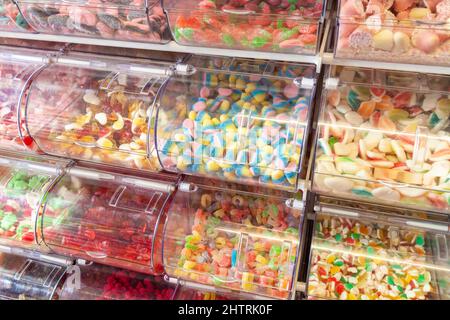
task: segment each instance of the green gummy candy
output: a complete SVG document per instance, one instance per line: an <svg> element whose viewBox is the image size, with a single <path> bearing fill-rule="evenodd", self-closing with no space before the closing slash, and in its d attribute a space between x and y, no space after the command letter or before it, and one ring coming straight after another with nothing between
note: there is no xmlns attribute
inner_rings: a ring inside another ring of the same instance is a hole
<svg viewBox="0 0 450 320"><path fill-rule="evenodd" d="M364 189L352 189L352 193L359 196L367 197L371 197L373 196L371 192Z"/></svg>
<svg viewBox="0 0 450 320"><path fill-rule="evenodd" d="M425 244L424 237L422 235L418 235L420 236L417 236L416 241L416 245L422 246Z"/></svg>
<svg viewBox="0 0 450 320"><path fill-rule="evenodd" d="M235 42L234 38L230 35L228 34L224 34L222 37L222 41L227 45L229 46L233 46L235 43Z"/></svg>
<svg viewBox="0 0 450 320"><path fill-rule="evenodd" d="M275 257L280 255L282 250L280 246L274 245L273 245L270 250L269 256L270 255L271 257Z"/></svg>
<svg viewBox="0 0 450 320"><path fill-rule="evenodd" d="M40 187L46 179L46 177L42 176L34 176L29 179L28 184L30 189L36 189Z"/></svg>
<svg viewBox="0 0 450 320"><path fill-rule="evenodd" d="M27 190L28 188L28 183L25 182L25 181L17 180L19 181L15 181L14 184L13 189L18 190Z"/></svg>
<svg viewBox="0 0 450 320"><path fill-rule="evenodd" d="M267 44L267 40L265 38L259 37L255 37L252 41L251 43L253 47L258 48L260 48Z"/></svg>
<svg viewBox="0 0 450 320"><path fill-rule="evenodd" d="M17 14L16 20L17 21L15 21L18 26L25 29L29 26L28 25L26 21L22 15L23 14L19 14L18 16Z"/></svg>
<svg viewBox="0 0 450 320"><path fill-rule="evenodd" d="M16 215L12 214L6 214L8 215L4 216L1 222L0 227L4 230L8 230L17 222L17 218Z"/></svg>

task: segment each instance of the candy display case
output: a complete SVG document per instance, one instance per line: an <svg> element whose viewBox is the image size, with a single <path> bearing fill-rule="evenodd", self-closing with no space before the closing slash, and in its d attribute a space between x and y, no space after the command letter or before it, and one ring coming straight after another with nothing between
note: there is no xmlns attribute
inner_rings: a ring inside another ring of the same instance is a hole
<svg viewBox="0 0 450 320"><path fill-rule="evenodd" d="M392 62L450 66L450 0L421 1L407 0L375 1L349 0L341 0L340 2L335 56L339 58L370 60L378 60Z"/></svg>
<svg viewBox="0 0 450 320"><path fill-rule="evenodd" d="M60 177L60 173L65 163L51 163L27 161L26 159L11 158L1 156L0 162L0 244L8 246L37 249L37 239L36 235L37 231L36 226L38 217L41 212L42 203L48 191Z"/></svg>
<svg viewBox="0 0 450 320"><path fill-rule="evenodd" d="M144 274L139 273L97 264L93 264L85 266L81 265L70 266L67 270L67 276L64 284L58 294L60 300L171 300L175 292L175 287L167 283L160 277L154 277Z"/></svg>
<svg viewBox="0 0 450 320"><path fill-rule="evenodd" d="M33 146L32 140L26 132L25 123L24 110L18 102L23 98L25 98L32 79L45 67L48 60L47 55L50 54L43 51L22 49L21 50L8 47L0 47L0 148L5 150L14 151L26 151Z"/></svg>
<svg viewBox="0 0 450 320"><path fill-rule="evenodd" d="M21 256L0 252L0 300L50 300L56 298L55 292L61 282L66 270L66 266L62 266L57 264L36 260Z"/></svg>
<svg viewBox="0 0 450 320"><path fill-rule="evenodd" d="M16 0L27 22L37 31L41 33L70 35L108 39L158 43L167 43L170 39L170 34L166 17L159 0L146 1L142 0L63 0Z"/></svg>
<svg viewBox="0 0 450 320"><path fill-rule="evenodd" d="M292 194L262 189L249 188L239 190L239 186L205 180L187 179L180 186L167 210L168 216L164 230L163 247L163 259L165 271L170 278L199 283L244 293L250 293L254 295L287 300L291 295L296 283L295 279L302 217L301 202L290 197Z"/></svg>
<svg viewBox="0 0 450 320"><path fill-rule="evenodd" d="M345 213L333 211L319 212L316 217L314 234L311 248L309 273L307 290L309 298L352 300L409 300L446 299L440 292L450 273L447 243L441 246L442 251L438 252L432 249L432 242L443 237L448 237L448 224L431 222L388 216L379 212L375 215L360 211Z"/></svg>
<svg viewBox="0 0 450 320"><path fill-rule="evenodd" d="M384 204L445 213L449 213L450 190L449 183L450 157L450 138L449 131L450 101L448 96L450 81L449 76L439 76L402 72L346 67L330 67L325 84L321 114L318 125L313 182L313 189L320 194L366 202L375 202Z"/></svg>
<svg viewBox="0 0 450 320"><path fill-rule="evenodd" d="M151 274L161 274L163 270L160 253L162 237L160 233L164 224L163 210L169 200L177 182L177 177L162 174L154 179L127 176L77 167L68 168L66 175L51 189L46 198L42 216L38 229L42 237L42 242L55 254L77 258L134 271Z"/></svg>
<svg viewBox="0 0 450 320"><path fill-rule="evenodd" d="M17 5L13 0L0 0L0 30L3 31L26 32L33 32L33 31L24 18Z"/></svg>
<svg viewBox="0 0 450 320"><path fill-rule="evenodd" d="M318 50L322 24L322 17L325 10L325 0L273 1L211 1L189 0L185 1L163 0L164 7L167 12L170 26L174 38L179 44L236 49L308 54L315 54Z"/></svg>
<svg viewBox="0 0 450 320"><path fill-rule="evenodd" d="M203 176L246 184L261 184L293 191L299 189L299 181L302 177L304 153L311 115L310 108L315 89L315 67L311 65L280 63L257 60L217 57L203 57L195 56L185 62L195 70L191 75L171 77L164 89L156 118L156 148L160 162L165 170L170 171Z"/></svg>
<svg viewBox="0 0 450 320"><path fill-rule="evenodd" d="M60 58L43 71L33 82L26 102L27 128L36 143L45 153L80 160L143 170L158 171L160 166L154 147L154 134L153 130L155 105L160 89L169 76L172 64L160 63L148 64L136 59L131 61L113 57L109 58L90 55L72 54ZM46 115L45 121L35 121L41 118Z"/></svg>

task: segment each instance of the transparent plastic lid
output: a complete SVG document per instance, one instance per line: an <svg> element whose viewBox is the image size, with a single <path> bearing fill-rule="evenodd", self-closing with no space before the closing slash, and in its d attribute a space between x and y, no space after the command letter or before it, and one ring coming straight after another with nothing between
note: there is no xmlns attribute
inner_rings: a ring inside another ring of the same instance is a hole
<svg viewBox="0 0 450 320"><path fill-rule="evenodd" d="M104 163L116 166L154 171L159 169L159 163L154 149L153 130L154 104L161 86L167 79L166 71L170 64L154 64L156 74L146 70L152 65L144 65L124 63L124 59L102 59L87 55L73 55L61 58L42 72L32 85L27 103L27 127L36 142L43 151L49 154L93 162Z"/></svg>
<svg viewBox="0 0 450 320"><path fill-rule="evenodd" d="M20 256L0 252L0 300L49 300L53 298L56 289L65 272L65 267L50 263L35 260Z"/></svg>
<svg viewBox="0 0 450 320"><path fill-rule="evenodd" d="M169 41L166 17L159 0L42 0L17 0L25 19L36 31L44 33L58 34L124 40L128 40L159 43Z"/></svg>
<svg viewBox="0 0 450 320"><path fill-rule="evenodd" d="M224 184L205 180L200 184L196 183L185 189L180 187L168 209L168 216L164 233L163 261L166 273L171 277L264 296L285 299L289 298L295 281L294 276L296 272L299 235L302 211L293 207L289 198L279 196L283 193L271 193L271 197L234 189L226 189Z"/></svg>
<svg viewBox="0 0 450 320"><path fill-rule="evenodd" d="M241 1L227 0L213 1L191 0L184 1L168 0L164 0L164 7L169 10L191 10L195 9L199 11L220 11L227 14L244 15L264 14L265 15L286 15L299 16L305 18L317 18L321 16L323 11L325 0L317 0L285 1Z"/></svg>
<svg viewBox="0 0 450 320"><path fill-rule="evenodd" d="M446 284L450 270L448 266L448 251L446 239L448 235L448 225L428 223L411 220L397 221L401 219L389 218L380 214L374 217L367 217L362 213L352 216L323 213L319 213L316 220L311 252L308 286L308 295L315 297L329 299L354 300L414 300L437 299L443 298L440 294L442 284ZM432 243L438 241L442 251L433 250Z"/></svg>
<svg viewBox="0 0 450 320"><path fill-rule="evenodd" d="M59 175L58 170L56 166L49 166L43 163L22 161L17 159L0 158L0 243L6 245L21 247L35 247L36 243L36 221L41 208L42 201L47 192Z"/></svg>
<svg viewBox="0 0 450 320"><path fill-rule="evenodd" d="M55 186L46 198L41 228L43 242L56 254L65 255L145 273L157 274L162 272L162 264L160 260L160 254L154 255L154 251L159 252L161 248L161 239L156 235L164 223L160 216L164 207L170 196L174 186L169 183L171 177L166 177L165 181L158 181L73 167Z"/></svg>
<svg viewBox="0 0 450 320"><path fill-rule="evenodd" d="M292 190L296 189L300 176L304 154L303 149L310 116L309 110L315 87L315 71L314 66L218 57L214 58L194 57L186 62L195 67L195 72L189 76L177 76L170 78L162 95L157 117L157 152L163 168L170 171L203 176L247 184L269 185Z"/></svg>
<svg viewBox="0 0 450 320"><path fill-rule="evenodd" d="M143 274L115 268L98 264L93 264L88 266L78 265L70 266L67 271L67 276L64 285L59 293L59 300L171 300L175 291L175 287L167 283L160 277L155 277Z"/></svg>
<svg viewBox="0 0 450 320"><path fill-rule="evenodd" d="M0 47L0 148L8 150L25 151L32 146L32 139L26 134L24 112L19 103L19 102L26 94L26 90L30 83L30 81L45 65L46 58L44 52L24 49L20 50L9 47Z"/></svg>
<svg viewBox="0 0 450 320"><path fill-rule="evenodd" d="M429 76L412 73L342 67L332 67L326 81L321 116L319 121L313 184L316 191L324 194L361 200L411 207L448 213L450 200L450 100L448 94L450 86L450 78L446 76Z"/></svg>

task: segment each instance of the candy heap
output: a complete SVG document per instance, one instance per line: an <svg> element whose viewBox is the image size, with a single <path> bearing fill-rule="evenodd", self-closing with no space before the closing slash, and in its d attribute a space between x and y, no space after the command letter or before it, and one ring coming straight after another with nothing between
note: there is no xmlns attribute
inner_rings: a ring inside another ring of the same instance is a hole
<svg viewBox="0 0 450 320"><path fill-rule="evenodd" d="M0 30L5 31L23 31L29 29L29 26L24 18L20 12L16 4L13 3L12 0L2 0L0 3Z"/></svg>
<svg viewBox="0 0 450 320"><path fill-rule="evenodd" d="M138 273L106 267L106 266L95 265L91 267L81 268L81 289L73 288L67 284L63 289L60 295L60 300L153 300L170 300L174 294L174 289L165 284L162 279L154 278Z"/></svg>
<svg viewBox="0 0 450 320"><path fill-rule="evenodd" d="M54 2L49 6L47 1L27 2L21 2L21 8L27 20L36 31L46 33L84 36L150 42L167 42L167 23L164 12L159 2L148 8L148 15L147 15L144 1L140 0L115 0L106 2L101 0L90 0L85 4L80 5L76 3L72 6L60 1Z"/></svg>
<svg viewBox="0 0 450 320"><path fill-rule="evenodd" d="M360 0L341 0L337 56L349 58L377 59L410 63L423 63L448 65L450 54L450 0L372 0L368 1Z"/></svg>
<svg viewBox="0 0 450 320"><path fill-rule="evenodd" d="M304 135L307 123L310 100L309 91L300 89L291 79L253 75L248 76L241 73L221 73L197 72L196 79L189 79L185 91L176 98L175 107L170 106L174 119L168 121L168 125L158 130L159 155L165 170L178 171L247 183L275 184L279 187L296 188Z"/></svg>
<svg viewBox="0 0 450 320"><path fill-rule="evenodd" d="M34 241L34 227L33 216L34 212L37 208L39 197L42 196L42 192L49 181L49 177L30 173L18 170L13 172L4 171L2 175L10 178L1 189L0 196L0 238L7 240L18 241L22 244L32 244Z"/></svg>
<svg viewBox="0 0 450 320"><path fill-rule="evenodd" d="M312 245L312 253L308 292L310 296L322 298L332 298L345 300L406 299L429 299L436 289L430 272L426 267L425 250L426 246L424 234L416 231L389 226L376 223L368 223L345 218L341 218L324 215L320 215L316 223L315 238Z"/></svg>
<svg viewBox="0 0 450 320"><path fill-rule="evenodd" d="M316 158L316 171L314 183L318 191L338 194L342 196L360 197L369 200L407 204L447 211L450 203L450 137L449 132L450 100L446 94L432 93L425 94L399 90L360 86L344 86L339 89L327 92L327 105L323 115L318 143L320 148Z"/></svg>
<svg viewBox="0 0 450 320"><path fill-rule="evenodd" d="M152 105L154 97L161 83L157 81L153 84L152 90L146 94L140 92L150 79L131 76L121 74L112 80L108 78L103 78L91 74L84 78L95 80L86 80L82 87L89 88L85 90L74 88L73 92L79 93L80 97L73 98L75 102L56 115L56 119L49 124L50 129L37 131L35 138L39 139L42 149L51 154L62 155L72 158L99 162L148 170L154 170L159 167L159 163L155 155L150 158L147 157L147 141L152 135L149 131L149 123L153 110ZM58 109L63 109L67 102L66 98L57 102ZM48 92L36 93L37 98L47 97ZM63 85L58 91L67 90ZM70 78L75 78L75 74L71 74ZM35 99L33 104L40 99Z"/></svg>
<svg viewBox="0 0 450 320"><path fill-rule="evenodd" d="M179 1L167 6L170 21L172 26L175 40L183 44L200 45L240 49L315 54L317 48L319 21L323 7L323 0L288 0L231 0L227 1L219 0L191 0L189 1ZM192 10L197 4L198 10Z"/></svg>
<svg viewBox="0 0 450 320"><path fill-rule="evenodd" d="M157 264L151 265L152 248L157 247L158 243L153 244L153 233L158 217L158 207L164 199L161 193L136 189L131 187L114 185L107 187L100 186L97 181L81 180L77 176L63 179L49 195L43 220L44 227L43 234L46 244L59 254L82 256L88 260L99 261L106 264L146 273L160 273L162 266Z"/></svg>
<svg viewBox="0 0 450 320"><path fill-rule="evenodd" d="M184 238L184 248L180 248L181 252L174 252L173 256L180 258L172 265L166 266L174 276L203 283L276 297L284 298L288 296L292 283L298 245L299 227L299 212L287 208L284 203L262 197L255 197L231 193L216 192L201 192L200 200L196 194L189 208L196 210L190 234ZM179 208L184 212L189 209Z"/></svg>

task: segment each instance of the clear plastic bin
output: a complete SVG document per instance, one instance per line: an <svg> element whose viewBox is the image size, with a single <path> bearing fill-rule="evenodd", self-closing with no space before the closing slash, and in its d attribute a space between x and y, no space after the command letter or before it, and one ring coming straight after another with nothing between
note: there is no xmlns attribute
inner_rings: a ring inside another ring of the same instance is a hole
<svg viewBox="0 0 450 320"><path fill-rule="evenodd" d="M448 94L450 86L450 77L348 67L330 67L326 82L318 131L313 181L313 187L316 192L329 196L350 198L356 200L449 213L450 193L450 121L450 100Z"/></svg>
<svg viewBox="0 0 450 320"><path fill-rule="evenodd" d="M81 160L143 170L158 171L160 166L154 147L154 127L155 103L161 88L167 79L171 63L132 64L140 60L131 61L118 58L97 57L92 55L73 54L68 56L61 57L47 68L33 81L27 101L27 128L41 150L48 154ZM46 120L41 120L44 115Z"/></svg>
<svg viewBox="0 0 450 320"><path fill-rule="evenodd" d="M55 292L59 285L66 271L66 267L51 263L36 260L21 256L0 252L0 300L52 300L55 296Z"/></svg>
<svg viewBox="0 0 450 320"><path fill-rule="evenodd" d="M297 201L280 192L269 191L263 189L256 193L254 189L238 190L238 186L227 186L216 181L205 180L200 182L183 182L167 210L168 216L164 231L163 250L164 271L171 277L219 287L240 292L245 292L280 299L288 299L291 295L296 282L295 278L299 245L302 213L301 206L296 206Z"/></svg>
<svg viewBox="0 0 450 320"><path fill-rule="evenodd" d="M271 185L275 187L296 190L301 177L306 139L309 128L310 106L315 90L315 70L314 66L256 60L218 57L210 58L195 56L186 63L196 68L192 75L171 77L164 89L158 110L156 126L157 150L159 158L164 169L170 171L215 178L247 184Z"/></svg>
<svg viewBox="0 0 450 320"><path fill-rule="evenodd" d="M16 0L27 22L38 32L61 35L69 35L121 40L137 41L159 43L165 43L170 40L167 19L159 0L152 0L148 1L140 0L65 0Z"/></svg>
<svg viewBox="0 0 450 320"><path fill-rule="evenodd" d="M94 264L86 266L80 265L69 266L66 279L58 295L60 300L171 300L175 292L175 287L167 283L160 277L153 277L148 275L110 267L98 264Z"/></svg>
<svg viewBox="0 0 450 320"><path fill-rule="evenodd" d="M36 226L38 217L41 211L42 203L48 191L60 176L59 171L63 164L51 165L41 160L41 162L33 162L23 159L4 157L0 157L0 244L8 246L30 248L36 249L38 240Z"/></svg>
<svg viewBox="0 0 450 320"><path fill-rule="evenodd" d="M14 0L0 0L0 31L29 32L33 32L33 31L23 16L19 9Z"/></svg>
<svg viewBox="0 0 450 320"><path fill-rule="evenodd" d="M162 237L158 232L163 230L164 220L161 216L165 206L175 187L176 178L167 175L159 176L159 180L153 180L73 167L67 170L66 174L52 189L46 198L43 211L43 216L39 228L43 243L55 254L69 256L121 268L149 274L161 274L163 270L160 253Z"/></svg>
<svg viewBox="0 0 450 320"><path fill-rule="evenodd" d="M335 49L335 56L339 58L370 60L378 60L390 62L441 65L450 66L450 4L448 0L436 1L379 1L341 0L340 3L336 44Z"/></svg>
<svg viewBox="0 0 450 320"><path fill-rule="evenodd" d="M319 48L322 17L324 10L324 0L292 1L211 1L189 0L182 1L170 0L164 0L164 7L167 11L171 29L174 38L179 44L236 49L308 54L315 54Z"/></svg>
<svg viewBox="0 0 450 320"><path fill-rule="evenodd" d="M33 141L27 133L25 126L25 113L19 102L22 98L25 99L31 81L46 65L47 60L46 55L50 52L22 49L20 50L9 47L0 47L0 148L11 151L26 151L30 148L33 148Z"/></svg>
<svg viewBox="0 0 450 320"><path fill-rule="evenodd" d="M442 282L447 280L450 273L447 243L444 247L445 251L438 253L432 249L431 244L435 237L445 237L448 232L448 224L436 224L432 222L383 216L381 212L376 215L362 212L355 212L351 214L319 212L316 219L310 259L310 266L307 289L309 297L323 299L360 300L420 300L445 298L440 294ZM444 265L438 261L445 259Z"/></svg>

